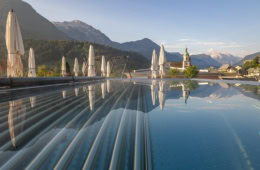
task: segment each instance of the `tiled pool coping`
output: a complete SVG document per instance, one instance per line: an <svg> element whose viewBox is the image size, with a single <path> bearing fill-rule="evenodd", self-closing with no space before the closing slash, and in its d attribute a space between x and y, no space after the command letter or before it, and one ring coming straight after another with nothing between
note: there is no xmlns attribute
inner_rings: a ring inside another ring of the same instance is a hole
<svg viewBox="0 0 260 170"><path fill-rule="evenodd" d="M32 78L0 78L0 87L17 87L34 86L49 85L54 84L58 84L75 82L90 81L102 80L106 78L104 77L100 77L96 76L98 77L50 77Z"/></svg>

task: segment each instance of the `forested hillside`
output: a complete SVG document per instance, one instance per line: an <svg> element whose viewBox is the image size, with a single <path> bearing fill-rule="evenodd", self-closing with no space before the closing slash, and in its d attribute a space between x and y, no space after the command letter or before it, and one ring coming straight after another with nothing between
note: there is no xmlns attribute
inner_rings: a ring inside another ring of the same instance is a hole
<svg viewBox="0 0 260 170"><path fill-rule="evenodd" d="M70 65L70 69L72 72L75 57L77 57L79 61L81 67L83 60L87 61L89 48L91 44L94 46L96 56L97 66L97 70L99 74L100 66L101 56L105 54L107 61L116 62L113 72L119 72L123 69L125 61L125 56L129 56L129 60L127 65L127 69L132 70L134 69L147 68L150 66L150 62L144 57L138 53L122 51L109 47L97 44L87 42L69 41L47 40L25 40L24 42L26 53L22 58L26 72L27 68L27 64L29 52L29 48L33 48L35 52L36 61L36 65L45 65L56 72L60 71L61 64L61 60L62 56L65 56L67 61ZM0 63L1 63L0 67L2 71L2 75L5 74L6 66L6 61L7 51L5 45L2 45L0 49Z"/></svg>

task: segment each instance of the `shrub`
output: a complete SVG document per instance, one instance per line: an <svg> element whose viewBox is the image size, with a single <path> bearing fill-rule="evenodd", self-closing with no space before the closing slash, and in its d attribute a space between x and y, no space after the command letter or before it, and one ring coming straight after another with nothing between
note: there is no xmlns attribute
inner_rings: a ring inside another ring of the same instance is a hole
<svg viewBox="0 0 260 170"><path fill-rule="evenodd" d="M253 60L245 63L244 64L242 68L243 72L245 72L249 69L251 68L255 68L260 67L260 65L259 60L260 56L256 56Z"/></svg>
<svg viewBox="0 0 260 170"><path fill-rule="evenodd" d="M172 78L177 78L178 74L179 74L179 70L175 69L171 69L170 68L169 73Z"/></svg>
<svg viewBox="0 0 260 170"><path fill-rule="evenodd" d="M184 77L187 78L193 78L197 76L199 72L198 68L197 67L193 65L194 66L191 66L187 67L185 71L184 72Z"/></svg>
<svg viewBox="0 0 260 170"><path fill-rule="evenodd" d="M39 66L38 67L37 72L37 76L40 77L47 77L48 75L48 67L45 65L41 65Z"/></svg>

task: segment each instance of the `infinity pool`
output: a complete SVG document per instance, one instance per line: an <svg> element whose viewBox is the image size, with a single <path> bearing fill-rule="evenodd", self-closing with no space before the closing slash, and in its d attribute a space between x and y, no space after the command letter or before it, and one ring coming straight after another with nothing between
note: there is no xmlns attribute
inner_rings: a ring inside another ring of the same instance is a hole
<svg viewBox="0 0 260 170"><path fill-rule="evenodd" d="M217 81L213 82L181 80L177 81L169 80L137 80L133 81L121 80L108 80L91 84L76 84L5 90L0 90L0 169L96 169L100 170L107 169L127 169L204 170L256 170L260 168L260 84L251 85L242 83Z"/></svg>

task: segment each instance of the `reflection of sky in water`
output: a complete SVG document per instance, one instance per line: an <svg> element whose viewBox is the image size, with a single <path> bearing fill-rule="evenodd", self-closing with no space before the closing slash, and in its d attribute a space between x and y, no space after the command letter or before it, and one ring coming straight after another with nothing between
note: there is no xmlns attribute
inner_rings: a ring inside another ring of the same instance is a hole
<svg viewBox="0 0 260 170"><path fill-rule="evenodd" d="M110 168L127 169L142 169L146 168L163 169L219 169L234 170L260 169L259 159L260 153L260 105L259 86L240 84L186 81L159 81L139 80L134 83L127 81L117 81L107 80L93 85L83 84L77 84L73 86L62 86L24 90L2 90L0 94L4 94L0 99L0 167L4 169L15 169L19 168L40 169L66 168L71 169L106 169ZM8 103L17 104L13 106Z"/></svg>
<svg viewBox="0 0 260 170"><path fill-rule="evenodd" d="M162 169L168 169L173 167L177 169L250 169L259 162L253 157L260 154L259 150L255 151L259 146L260 139L258 135L260 128L260 110L256 108L260 105L259 101L253 98L247 97L240 93L240 89L234 88L230 86L227 90L221 86L220 90L212 91L210 95L201 97L195 91L190 94L187 104L184 103L185 98L181 97L177 99L170 99L166 101L163 113L157 108L150 113L151 131L154 155L154 161L155 168Z"/></svg>

